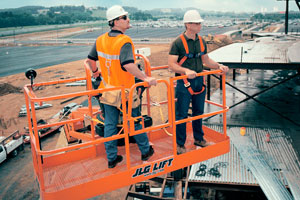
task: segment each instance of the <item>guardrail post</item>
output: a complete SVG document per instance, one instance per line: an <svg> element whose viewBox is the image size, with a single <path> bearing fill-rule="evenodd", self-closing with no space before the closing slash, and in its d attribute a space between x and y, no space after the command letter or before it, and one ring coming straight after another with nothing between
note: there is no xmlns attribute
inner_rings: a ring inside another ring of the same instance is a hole
<svg viewBox="0 0 300 200"><path fill-rule="evenodd" d="M210 100L210 96L211 82L211 75L208 75L207 78L207 99Z"/></svg>

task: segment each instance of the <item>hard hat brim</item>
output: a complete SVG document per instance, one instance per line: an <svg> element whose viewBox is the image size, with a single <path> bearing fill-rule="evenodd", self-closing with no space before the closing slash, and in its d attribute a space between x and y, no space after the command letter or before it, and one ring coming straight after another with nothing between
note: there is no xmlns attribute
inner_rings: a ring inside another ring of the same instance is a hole
<svg viewBox="0 0 300 200"><path fill-rule="evenodd" d="M184 23L200 23L205 21L203 19L199 19L197 20L192 20L184 21Z"/></svg>
<svg viewBox="0 0 300 200"><path fill-rule="evenodd" d="M128 11L127 13L126 11L122 13L117 16L113 17L115 18L109 19L107 20L108 22L118 18L119 17L124 15L128 15Z"/></svg>

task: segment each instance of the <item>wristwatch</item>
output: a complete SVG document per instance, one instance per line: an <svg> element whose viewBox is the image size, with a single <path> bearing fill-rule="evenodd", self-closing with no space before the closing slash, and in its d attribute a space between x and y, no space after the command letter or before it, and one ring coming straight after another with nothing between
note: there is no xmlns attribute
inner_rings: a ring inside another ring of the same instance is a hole
<svg viewBox="0 0 300 200"><path fill-rule="evenodd" d="M98 70L98 66L95 71L91 71L94 73L96 73Z"/></svg>

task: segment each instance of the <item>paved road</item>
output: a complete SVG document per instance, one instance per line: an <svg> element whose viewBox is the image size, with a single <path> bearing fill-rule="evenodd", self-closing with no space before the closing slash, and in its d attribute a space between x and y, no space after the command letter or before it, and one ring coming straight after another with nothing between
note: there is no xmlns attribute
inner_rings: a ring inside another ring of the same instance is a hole
<svg viewBox="0 0 300 200"><path fill-rule="evenodd" d="M13 74L25 72L29 68L37 69L63 63L69 62L86 58L89 51L90 51L91 45L85 46L37 46L33 47L29 46L5 47L1 47L0 54L0 77L8 76ZM174 38L183 32L184 28L131 28L126 33L134 39L137 38ZM107 29L100 29L93 32L86 32L79 35L74 36L65 40L80 39L93 39L93 41L101 34ZM211 27L204 27L200 35L206 35L210 33L212 35L224 33L231 30L233 30L237 27L227 27L223 28ZM28 43L28 41L24 41L23 43ZM36 44L40 41L35 41ZM56 43L55 39L53 42ZM66 43L64 40L64 44Z"/></svg>
<svg viewBox="0 0 300 200"><path fill-rule="evenodd" d="M89 51L91 47L89 46L39 46L35 47L30 46L19 47L1 47L0 56L0 77L2 77L18 73L26 72L26 69L31 68L36 69L54 65L78 60L86 58Z"/></svg>
<svg viewBox="0 0 300 200"><path fill-rule="evenodd" d="M142 28L134 27L128 30L127 29L126 34L133 38L175 38L185 30L183 27L179 28L176 27L172 28L167 28L163 27L159 28ZM220 28L216 27L203 27L200 33L201 35L205 35L212 34L212 35L225 33L226 32L237 29L237 27L236 26L233 26L229 27ZM71 38L78 39L96 38L101 34L108 30L105 29L99 29L93 32L86 32L86 33L74 36Z"/></svg>

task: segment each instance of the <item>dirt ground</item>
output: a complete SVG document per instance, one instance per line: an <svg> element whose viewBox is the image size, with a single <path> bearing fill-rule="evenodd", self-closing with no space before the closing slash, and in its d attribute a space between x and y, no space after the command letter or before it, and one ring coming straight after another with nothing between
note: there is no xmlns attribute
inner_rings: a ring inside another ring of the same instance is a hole
<svg viewBox="0 0 300 200"><path fill-rule="evenodd" d="M72 28L60 29L56 30L39 32L29 33L12 36L2 37L2 39L8 39L25 40L37 38L44 39L50 39L54 37L55 39L57 36L61 37L73 34L75 32L83 30L83 28L81 27L75 27L77 28Z"/></svg>
<svg viewBox="0 0 300 200"><path fill-rule="evenodd" d="M0 78L0 87L1 91L0 96L0 107L1 111L0 116L0 135L5 136L16 130L22 132L27 125L27 118L18 116L22 105L25 105L25 98L22 90L25 84L30 84L30 80L27 79L23 73L22 73ZM37 76L34 81L36 83L45 82L53 80L62 80L72 78L85 77L84 60L80 60L72 62L61 64L40 69L37 69ZM51 96L57 94L69 93L82 91L86 90L85 86L68 87L64 84L57 84L59 85L47 86L43 86L33 89L38 97L42 97ZM168 63L166 63L169 45L165 44L158 45L145 45L148 47L150 46L152 55L150 56L150 60L154 62L153 66L164 65ZM47 108L36 111L39 119L42 118L47 120L57 113L61 108L67 104L61 104L61 101L45 102L52 104L53 108ZM73 101L71 101L79 104L85 99L80 98ZM137 45L136 48L146 47L144 45ZM163 72L168 70L159 70ZM160 72L159 78L162 74ZM153 73L154 76L157 73Z"/></svg>

